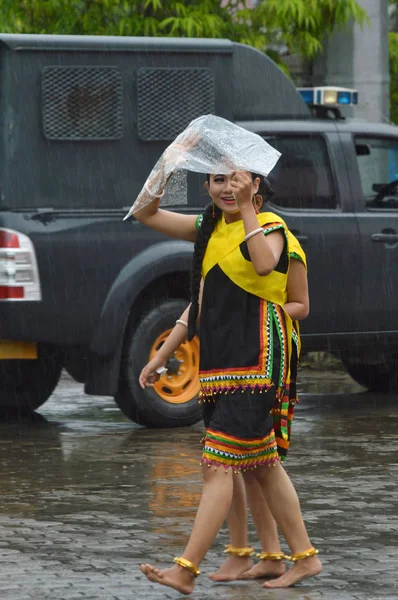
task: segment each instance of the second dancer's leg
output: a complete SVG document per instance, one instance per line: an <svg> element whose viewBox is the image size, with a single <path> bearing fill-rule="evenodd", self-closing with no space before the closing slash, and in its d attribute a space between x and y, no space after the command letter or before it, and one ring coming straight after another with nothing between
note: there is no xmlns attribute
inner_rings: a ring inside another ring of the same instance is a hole
<svg viewBox="0 0 398 600"><path fill-rule="evenodd" d="M233 496L230 508L227 516L227 520L230 537L230 546L234 548L245 549L249 548L248 540L246 495L244 481L240 474L233 475ZM241 575L253 566L251 555L239 556L230 551L228 556L219 569L208 576L212 581L232 581L240 578Z"/></svg>
<svg viewBox="0 0 398 600"><path fill-rule="evenodd" d="M246 478L246 493L247 501L260 542L262 547L260 555L264 557L250 569L241 576L242 579L250 579L266 577L277 577L283 574L286 570L281 549L276 523L269 508L260 484L256 478Z"/></svg>
<svg viewBox="0 0 398 600"><path fill-rule="evenodd" d="M276 464L274 468L259 468L244 474L245 480L257 479L260 484L272 514L289 546L293 556L305 556L312 547L302 516L298 497L295 489L286 472L280 464ZM307 558L295 562L292 568L281 576L264 584L264 587L270 588L289 587L304 579L318 574L322 568L321 560L314 554Z"/></svg>

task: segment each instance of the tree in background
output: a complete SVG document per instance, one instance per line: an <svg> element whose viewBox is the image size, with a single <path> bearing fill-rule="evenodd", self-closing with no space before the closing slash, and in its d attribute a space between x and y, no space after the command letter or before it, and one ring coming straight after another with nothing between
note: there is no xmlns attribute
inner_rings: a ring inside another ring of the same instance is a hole
<svg viewBox="0 0 398 600"><path fill-rule="evenodd" d="M319 53L326 38L337 28L342 28L353 20L361 25L368 22L367 12L354 0L264 0L251 8L247 0L144 0L0 0L0 32L21 33L144 36L225 38L248 44L266 52L286 71L280 52L281 47L288 54L299 54L305 59L311 60ZM398 124L398 31L393 31L389 33L391 89L391 120ZM391 10L398 15L398 0L390 0Z"/></svg>
<svg viewBox="0 0 398 600"><path fill-rule="evenodd" d="M389 53L390 75L390 118L393 123L398 124L398 30L398 0L390 0L392 21L395 21L395 30L389 32Z"/></svg>
<svg viewBox="0 0 398 600"><path fill-rule="evenodd" d="M146 36L198 37L225 38L251 45L268 53L281 64L280 58L276 48L285 47L289 53L299 53L305 58L313 58L322 48L322 41L337 27L342 27L352 19L362 25L367 19L367 14L355 0L265 0L250 9L247 0L179 0L0 0L0 30L4 32L23 33Z"/></svg>
<svg viewBox="0 0 398 600"><path fill-rule="evenodd" d="M398 125L398 32L389 32L389 51L390 73L390 117L391 121Z"/></svg>

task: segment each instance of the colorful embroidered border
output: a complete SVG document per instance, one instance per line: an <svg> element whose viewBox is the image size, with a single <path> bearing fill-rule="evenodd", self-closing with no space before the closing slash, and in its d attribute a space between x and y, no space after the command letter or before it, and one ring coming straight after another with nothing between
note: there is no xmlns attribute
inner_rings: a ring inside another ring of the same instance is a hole
<svg viewBox="0 0 398 600"><path fill-rule="evenodd" d="M274 343L274 332L273 325L272 312L270 309L270 303L267 302L267 311L265 325L265 329L266 333L265 338L261 338L260 343L264 343L264 342L268 344L268 350L266 358L266 366L265 370L266 376L270 379L272 378L273 370Z"/></svg>
<svg viewBox="0 0 398 600"><path fill-rule="evenodd" d="M292 332L292 340L295 344L297 349L299 346L299 342L297 333L293 325Z"/></svg>
<svg viewBox="0 0 398 600"><path fill-rule="evenodd" d="M278 454L274 431L272 430L268 435L263 438L252 439L248 440L229 435L225 433L209 429L207 429L205 438L201 464L213 465L217 467L222 465L226 470L230 467L236 471L242 471L260 466L274 464L280 460Z"/></svg>
<svg viewBox="0 0 398 600"><path fill-rule="evenodd" d="M266 235L275 231L282 228L285 236L285 239L288 240L288 238L283 223L277 222L273 222L275 223L268 223L262 226L265 235Z"/></svg>
<svg viewBox="0 0 398 600"><path fill-rule="evenodd" d="M241 378L231 379L224 379L221 381L213 381L205 383L201 382L201 387L198 398L200 402L213 402L219 394L228 394L243 393L249 389L254 394L255 391L259 393L266 393L274 384L271 380L267 380L264 378L254 377L249 380L246 376Z"/></svg>
<svg viewBox="0 0 398 600"><path fill-rule="evenodd" d="M282 327L283 319L280 313L281 309L274 314L273 304L260 299L260 317L259 322L260 352L257 366L226 369L222 370L199 370L200 386L199 401L213 400L218 394L234 393L239 390L243 392L248 389L262 393L267 391L276 383L272 380L273 360L273 325L275 321L278 331ZM283 384L277 387L277 398L283 398ZM283 342L286 338L286 331L279 334ZM287 359L284 358L284 374L286 371ZM283 344L284 352L287 351L287 345Z"/></svg>
<svg viewBox="0 0 398 600"><path fill-rule="evenodd" d="M196 231L200 231L199 230L202 224L203 218L203 214L199 214L196 219L195 224Z"/></svg>
<svg viewBox="0 0 398 600"><path fill-rule="evenodd" d="M269 309L272 315L272 321L275 325L279 339L280 347L280 369L278 383L278 388L282 388L286 382L288 362L288 348L286 327L282 308L274 303L270 303Z"/></svg>
<svg viewBox="0 0 398 600"><path fill-rule="evenodd" d="M281 414L280 409L276 408L271 411L273 418L275 435L278 451L281 461L285 461L290 444L291 430L294 413L295 406L294 401L290 401L287 413L287 428L288 434L287 439L284 439L281 429Z"/></svg>

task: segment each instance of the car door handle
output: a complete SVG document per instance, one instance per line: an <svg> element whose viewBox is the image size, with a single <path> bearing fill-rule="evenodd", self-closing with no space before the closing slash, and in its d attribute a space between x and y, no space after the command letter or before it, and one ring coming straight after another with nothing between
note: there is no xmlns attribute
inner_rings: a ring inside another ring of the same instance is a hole
<svg viewBox="0 0 398 600"><path fill-rule="evenodd" d="M398 234L396 233L375 233L371 235L371 237L372 241L377 242L385 243L398 242Z"/></svg>
<svg viewBox="0 0 398 600"><path fill-rule="evenodd" d="M292 232L292 233L296 239L297 240L301 243L299 244L305 244L303 243L308 242L308 235L299 235L293 231Z"/></svg>
<svg viewBox="0 0 398 600"><path fill-rule="evenodd" d="M291 232L296 238L300 243L303 243L308 241L308 236L304 235L300 235L297 231L293 230L291 230Z"/></svg>

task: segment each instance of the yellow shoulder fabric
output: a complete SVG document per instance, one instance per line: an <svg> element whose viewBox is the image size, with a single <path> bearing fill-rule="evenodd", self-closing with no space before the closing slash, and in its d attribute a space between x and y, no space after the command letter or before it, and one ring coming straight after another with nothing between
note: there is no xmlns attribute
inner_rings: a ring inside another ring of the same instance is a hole
<svg viewBox="0 0 398 600"><path fill-rule="evenodd" d="M243 257L239 247L243 243L245 235L243 220L228 224L222 216L217 224L208 244L202 264L202 273L204 280L209 271L217 264L234 283L247 291L272 302L283 305L284 301L280 294L281 289L286 288L283 284L284 279L287 279L287 274L273 272L266 277L257 275L252 264ZM283 219L273 213L268 212L257 215L259 225L264 228L264 233L270 233L274 230L282 229L287 239L287 245L289 245L287 227Z"/></svg>
<svg viewBox="0 0 398 600"><path fill-rule="evenodd" d="M301 245L297 239L292 232L288 229L288 236L289 254L290 258L295 258L301 261L307 269L307 262L306 255Z"/></svg>
<svg viewBox="0 0 398 600"><path fill-rule="evenodd" d="M289 247L289 254L290 260L294 259L299 260L303 263L306 269L308 270L306 255L301 245L297 239L289 229L288 233ZM297 347L297 353L299 358L301 351L301 343L300 328L299 321L294 321L292 335Z"/></svg>

